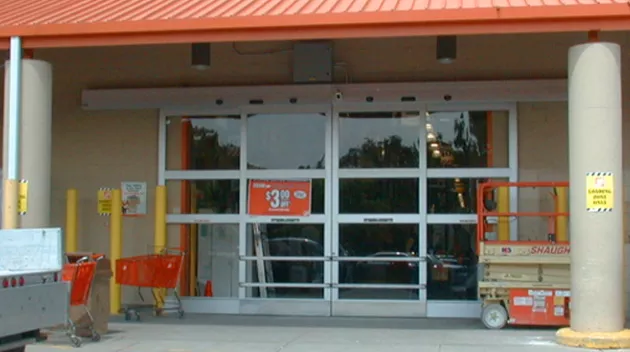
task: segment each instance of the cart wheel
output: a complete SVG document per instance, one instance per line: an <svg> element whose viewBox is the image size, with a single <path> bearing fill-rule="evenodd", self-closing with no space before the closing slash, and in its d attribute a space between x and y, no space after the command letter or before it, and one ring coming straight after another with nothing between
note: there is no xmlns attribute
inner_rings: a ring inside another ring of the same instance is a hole
<svg viewBox="0 0 630 352"><path fill-rule="evenodd" d="M132 317L130 312L128 311L126 311L125 314L125 319L126 321L130 321Z"/></svg>
<svg viewBox="0 0 630 352"><path fill-rule="evenodd" d="M80 337L76 336L72 336L70 337L72 345L77 348L82 346L82 341Z"/></svg>
<svg viewBox="0 0 630 352"><path fill-rule="evenodd" d="M99 342L101 339L101 335L97 332L93 331L95 332L92 332L91 340L94 342Z"/></svg>
<svg viewBox="0 0 630 352"><path fill-rule="evenodd" d="M498 304L489 304L483 308L481 319L486 328L496 330L504 328L506 326L508 319L508 314L506 310L502 305Z"/></svg>
<svg viewBox="0 0 630 352"><path fill-rule="evenodd" d="M139 321L137 322L141 321L141 317L139 313L137 311L135 314L136 321Z"/></svg>
<svg viewBox="0 0 630 352"><path fill-rule="evenodd" d="M183 318L185 314L184 310L180 310L182 309L178 310L178 316L181 320Z"/></svg>

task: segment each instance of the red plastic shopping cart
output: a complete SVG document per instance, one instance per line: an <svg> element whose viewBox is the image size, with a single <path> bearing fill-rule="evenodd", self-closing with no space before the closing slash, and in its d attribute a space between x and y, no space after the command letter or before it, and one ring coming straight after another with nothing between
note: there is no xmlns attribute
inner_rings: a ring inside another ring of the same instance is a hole
<svg viewBox="0 0 630 352"><path fill-rule="evenodd" d="M98 341L102 338L94 328L94 320L88 306L88 302L96 270L97 261L88 261L89 257L84 257L73 263L68 263L64 265L62 272L62 280L70 283L70 306L83 306L87 314L89 322L87 327L91 332L92 341ZM81 339L77 334L77 325L70 317L68 313L68 321L66 333L75 347L80 347L82 343Z"/></svg>
<svg viewBox="0 0 630 352"><path fill-rule="evenodd" d="M153 310L157 316L166 311L176 311L181 319L184 315L181 300L177 292L177 287L180 277L182 269L184 257L184 253L178 250L166 249L157 254L153 254L123 258L117 260L115 273L116 283L122 285L138 287L138 294L142 302L146 302L141 291L142 288L150 288L154 299L154 305L140 304L133 305L129 304L124 306L123 310L126 320L130 320L134 315L139 322L140 318L139 310L143 308ZM153 289L159 289L172 290L176 301L176 307L166 307L164 299L162 295L156 293Z"/></svg>

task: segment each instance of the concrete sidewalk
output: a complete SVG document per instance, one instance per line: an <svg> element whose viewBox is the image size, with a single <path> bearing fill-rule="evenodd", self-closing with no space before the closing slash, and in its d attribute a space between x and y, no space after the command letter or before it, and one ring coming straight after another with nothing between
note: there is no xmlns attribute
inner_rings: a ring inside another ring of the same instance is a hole
<svg viewBox="0 0 630 352"><path fill-rule="evenodd" d="M78 351L93 352L243 352L428 352L541 352L586 351L555 345L554 340L555 329L521 329L511 328L498 331L485 330L478 320L350 318L311 318L244 316L190 315L181 320L171 317L148 317L144 314L142 322L132 322L114 321L110 326L111 333L103 337L102 342L92 343L87 339ZM27 352L50 352L62 349L73 349L63 334L57 331L44 343L28 347Z"/></svg>

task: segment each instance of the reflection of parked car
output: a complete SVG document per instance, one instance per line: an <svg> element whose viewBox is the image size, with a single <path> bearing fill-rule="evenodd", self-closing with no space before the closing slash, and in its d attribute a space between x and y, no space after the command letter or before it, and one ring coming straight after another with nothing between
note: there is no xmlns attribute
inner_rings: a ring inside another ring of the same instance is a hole
<svg viewBox="0 0 630 352"><path fill-rule="evenodd" d="M323 283L323 262L306 260L302 261L275 261L271 261L274 282L287 283ZM268 239L269 249L270 255L276 257L320 257L324 255L323 246L319 243L310 239L297 237L281 237L277 238Z"/></svg>
<svg viewBox="0 0 630 352"><path fill-rule="evenodd" d="M436 285L443 281L433 277L434 269L441 270L446 270L448 279L444 282L445 286L441 290L446 290L451 294L463 299L467 296L476 295L477 275L477 271L475 263L470 260L470 258L466 261L462 261L451 255L441 255L433 253L427 253L427 264L429 267L427 281Z"/></svg>
<svg viewBox="0 0 630 352"><path fill-rule="evenodd" d="M320 260L318 261L309 260L309 257L324 257L324 248L322 244L314 240L303 237L277 237L268 240L270 255L276 257L305 257L305 260L277 261L272 261L272 269L275 282L290 283L324 283L324 262ZM342 262L339 265L340 277L347 275L349 271L347 264ZM344 249L340 247L340 251L343 255L347 255Z"/></svg>
<svg viewBox="0 0 630 352"><path fill-rule="evenodd" d="M356 272L357 282L366 283L411 284L417 284L419 279L418 274L418 261L387 260L378 258L397 258L414 260L410 253L400 252L378 252L368 256L370 258L374 258L374 260L368 259L357 263Z"/></svg>

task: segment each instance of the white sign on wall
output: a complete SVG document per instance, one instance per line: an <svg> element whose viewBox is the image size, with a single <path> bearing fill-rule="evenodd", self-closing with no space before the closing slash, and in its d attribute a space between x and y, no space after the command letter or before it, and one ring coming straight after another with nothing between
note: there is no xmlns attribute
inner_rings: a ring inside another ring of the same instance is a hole
<svg viewBox="0 0 630 352"><path fill-rule="evenodd" d="M147 211L147 186L146 182L122 182L121 184L123 208L123 216L139 216L146 215Z"/></svg>

